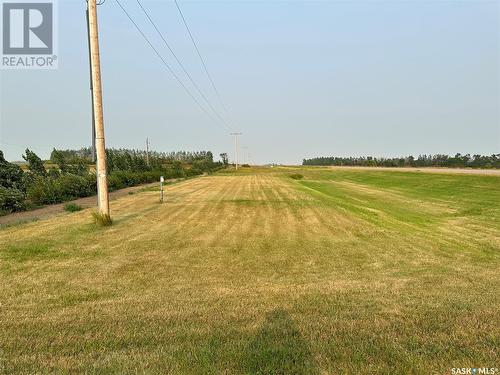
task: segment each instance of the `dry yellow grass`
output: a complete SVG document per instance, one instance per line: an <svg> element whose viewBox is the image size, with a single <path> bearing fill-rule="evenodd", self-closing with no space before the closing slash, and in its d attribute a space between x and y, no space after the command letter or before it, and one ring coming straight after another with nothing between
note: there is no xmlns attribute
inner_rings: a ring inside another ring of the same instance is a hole
<svg viewBox="0 0 500 375"><path fill-rule="evenodd" d="M0 230L0 368L6 373L25 372L160 373L448 373L452 367L496 366L498 345L499 238L498 209L488 209L489 220L481 215L461 213L474 207L464 196L429 196L410 186L398 189L381 186L379 182L360 181L358 171L332 176L329 170L303 170L304 181L288 179L288 170L254 170L194 179L167 187L165 204L159 204L157 192L147 191L112 201L113 227L97 229L91 222L89 209L44 220ZM491 177L483 177L482 200L495 199L500 194ZM436 186L447 183L441 175L431 175ZM468 183L463 176L451 176L458 183ZM398 177L391 172L384 172L385 180Z"/></svg>

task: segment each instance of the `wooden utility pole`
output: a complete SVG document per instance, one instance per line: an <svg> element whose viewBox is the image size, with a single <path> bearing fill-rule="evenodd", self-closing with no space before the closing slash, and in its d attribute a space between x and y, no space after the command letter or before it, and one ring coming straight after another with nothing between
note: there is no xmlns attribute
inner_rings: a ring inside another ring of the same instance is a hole
<svg viewBox="0 0 500 375"><path fill-rule="evenodd" d="M149 159L149 140L150 139L146 138L146 158L147 166L151 165L150 164Z"/></svg>
<svg viewBox="0 0 500 375"><path fill-rule="evenodd" d="M235 144L235 168L237 171L238 167L238 136L243 134L240 132L231 132L233 133L229 133L234 136Z"/></svg>
<svg viewBox="0 0 500 375"><path fill-rule="evenodd" d="M97 17L97 7L96 0L87 0L88 10L88 24L90 47L90 52L92 83L93 107L95 127L95 133L96 155L97 160L96 164L97 180L98 205L99 213L103 215L109 215L109 202L107 176L104 130L103 115L101 78L100 69L100 62Z"/></svg>
<svg viewBox="0 0 500 375"><path fill-rule="evenodd" d="M92 162L96 162L95 139L95 118L94 113L93 90L92 76L91 59L90 39L89 20L89 13L88 6L87 4L86 15L86 19L88 38L88 44L89 64L90 82L91 104L92 112L91 127L92 125L91 134L91 154Z"/></svg>
<svg viewBox="0 0 500 375"><path fill-rule="evenodd" d="M248 164L247 157L247 155L248 151L247 153L248 148L247 146L243 146L241 147L243 150L243 163L244 165Z"/></svg>

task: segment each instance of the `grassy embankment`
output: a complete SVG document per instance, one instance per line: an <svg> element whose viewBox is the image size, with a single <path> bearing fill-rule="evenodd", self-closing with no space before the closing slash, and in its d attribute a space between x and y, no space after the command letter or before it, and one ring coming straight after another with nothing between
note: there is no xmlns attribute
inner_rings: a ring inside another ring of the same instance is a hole
<svg viewBox="0 0 500 375"><path fill-rule="evenodd" d="M499 328L500 205L500 177L376 171L332 170L324 168L260 168L195 179L168 187L165 205L157 203L157 192L145 191L112 202L113 227L99 229L92 225L89 210L63 214L54 218L0 230L0 370L7 373L55 371L189 373L449 373L452 367L498 367ZM304 174L304 180L290 179L292 173Z"/></svg>

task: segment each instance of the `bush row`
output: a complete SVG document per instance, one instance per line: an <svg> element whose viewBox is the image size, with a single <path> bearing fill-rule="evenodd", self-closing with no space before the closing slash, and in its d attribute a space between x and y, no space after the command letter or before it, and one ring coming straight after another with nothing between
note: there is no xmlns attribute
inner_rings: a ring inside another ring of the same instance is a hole
<svg viewBox="0 0 500 375"><path fill-rule="evenodd" d="M27 149L23 158L27 161L28 171L24 173L18 165L6 161L0 150L0 214L24 210L30 207L35 206L58 203L95 194L97 190L95 173L89 172L84 159L74 156L71 160L72 164L67 163L67 151L60 151L54 150L51 157L58 166L46 170L42 159L31 150ZM168 163L148 166L142 154L125 150L107 150L108 158L108 189L112 191L140 184L158 181L161 175L167 178L174 178L189 177L211 172L224 167L223 163L214 163L211 152L193 153L196 157L187 169L178 159Z"/></svg>
<svg viewBox="0 0 500 375"><path fill-rule="evenodd" d="M40 176L36 176L33 183L28 187L26 198L34 204L39 205L58 203L82 197L86 197L96 194L97 189L96 184L96 178L95 174L90 174L83 176L68 174L62 174L56 178ZM161 175L167 178L175 178L193 174L177 171L173 172L165 171L132 172L124 171L117 171L111 173L108 177L108 189L112 191L145 183L151 183L159 180ZM19 194L15 196L19 199Z"/></svg>
<svg viewBox="0 0 500 375"><path fill-rule="evenodd" d="M80 176L72 174L62 174L56 178L43 176L36 176L33 182L27 187L27 199L37 205L58 203L76 198L89 196L96 193L96 177L92 173L85 176Z"/></svg>
<svg viewBox="0 0 500 375"><path fill-rule="evenodd" d="M17 189L0 186L0 213L7 213L17 211L21 211L32 205L44 205L58 203L82 197L86 197L96 194L96 178L95 174L89 174L82 176L66 173L56 177L50 176L32 176L25 193ZM200 174L199 171L191 169L172 171L160 171L138 172L118 171L111 173L108 177L108 186L110 191L112 191L145 183L149 183L159 181L160 176L167 178L175 178L186 177Z"/></svg>
<svg viewBox="0 0 500 375"><path fill-rule="evenodd" d="M161 175L167 178L171 178L171 176L166 176L166 173L162 171L138 172L117 171L110 174L108 178L108 186L110 191L117 190L123 188L151 182L159 181ZM180 175L175 177L181 177Z"/></svg>

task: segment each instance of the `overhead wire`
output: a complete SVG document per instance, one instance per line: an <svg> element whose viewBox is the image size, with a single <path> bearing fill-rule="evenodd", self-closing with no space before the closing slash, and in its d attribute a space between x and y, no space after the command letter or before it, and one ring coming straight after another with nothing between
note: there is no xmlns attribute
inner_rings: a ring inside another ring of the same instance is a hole
<svg viewBox="0 0 500 375"><path fill-rule="evenodd" d="M177 1L178 0L174 0L175 4L177 8L184 25L189 35L191 41L196 51L205 72L217 97L220 104L226 113L228 112L226 106L225 106L220 94L210 73L200 51L192 33L188 25L185 17Z"/></svg>
<svg viewBox="0 0 500 375"><path fill-rule="evenodd" d="M224 126L227 130L231 130L225 123L217 121L213 118L211 114L207 111L190 91L166 61L139 26L123 6L119 0L115 0L116 2L130 21L135 27L139 33L149 46L154 52L163 64L178 83L197 105L211 120L218 125Z"/></svg>
<svg viewBox="0 0 500 375"><path fill-rule="evenodd" d="M136 0L141 9L164 43L177 62L192 84L198 92L208 106L217 117L221 121L226 125L229 130L231 130L229 125L225 119L221 116L208 99L206 95L202 91L189 73L172 48L161 31L159 29L149 14L140 1L141 0Z"/></svg>

